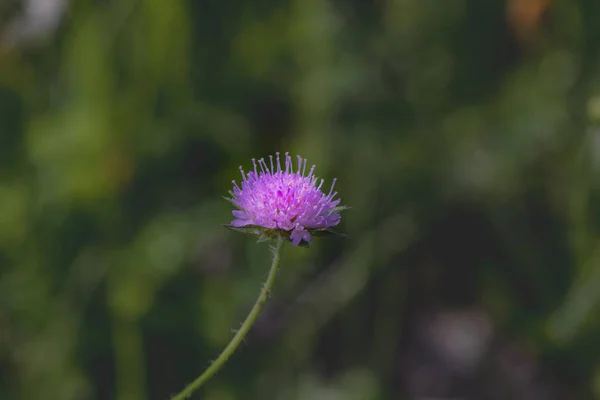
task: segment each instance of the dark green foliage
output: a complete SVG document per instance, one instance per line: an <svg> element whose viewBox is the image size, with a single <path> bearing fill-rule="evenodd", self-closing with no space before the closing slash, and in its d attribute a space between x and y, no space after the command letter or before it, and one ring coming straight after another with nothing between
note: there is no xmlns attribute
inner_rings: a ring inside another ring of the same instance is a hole
<svg viewBox="0 0 600 400"><path fill-rule="evenodd" d="M336 230L311 232L313 236L346 236L332 241L314 237L309 250L286 246L278 279L263 315L227 366L196 397L200 399L288 399L292 400L434 398L496 399L586 399L600 396L600 239L600 44L599 1L542 0L236 1L129 0L69 1L60 24L39 36L6 36L26 9L22 1L0 1L0 400L165 399L198 376L228 341L254 301L271 264L268 245L230 231L231 205L222 199L240 177L238 166L278 151L305 156L327 183L334 179L343 204L351 205ZM253 226L241 229L267 241L273 237Z"/></svg>

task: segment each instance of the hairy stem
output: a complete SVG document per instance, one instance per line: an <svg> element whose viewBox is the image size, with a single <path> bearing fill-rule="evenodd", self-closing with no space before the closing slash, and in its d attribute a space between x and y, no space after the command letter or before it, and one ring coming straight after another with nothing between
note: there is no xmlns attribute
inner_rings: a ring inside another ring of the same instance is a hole
<svg viewBox="0 0 600 400"><path fill-rule="evenodd" d="M270 270L266 281L261 290L260 294L248 315L235 335L218 357L203 373L178 394L171 398L171 400L183 400L187 398L220 370L240 344L257 319L265 304L275 280L280 265L281 251L283 240L278 237L273 253L273 258Z"/></svg>

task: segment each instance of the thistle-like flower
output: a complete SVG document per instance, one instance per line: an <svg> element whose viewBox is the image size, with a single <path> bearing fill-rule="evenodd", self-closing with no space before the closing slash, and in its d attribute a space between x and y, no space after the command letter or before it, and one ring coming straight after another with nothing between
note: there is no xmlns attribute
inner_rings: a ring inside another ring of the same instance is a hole
<svg viewBox="0 0 600 400"><path fill-rule="evenodd" d="M240 167L242 178L241 187L233 180L234 187L229 200L239 209L232 212L235 218L227 228L261 236L259 240L273 239L280 236L292 242L294 246L307 246L312 240L312 236L339 235L329 229L339 224L341 218L339 212L347 208L339 205L340 199L334 199L338 192L332 192L336 181L335 178L327 195L321 190L324 180L319 180L314 174L315 166L313 165L306 175L307 160L297 156L297 164L295 172L292 158L285 152L285 169L281 168L279 153L275 153L277 161L273 162L273 156L269 156L270 166L265 162L264 158L257 161L252 159L254 170L247 173Z"/></svg>
<svg viewBox="0 0 600 400"><path fill-rule="evenodd" d="M314 174L315 165L306 173L307 160L297 156L296 172L291 157L285 152L285 171L281 167L279 153L276 153L276 163L273 162L273 156L269 156L270 168L263 158L257 162L253 159L254 170L246 174L240 166L242 177L241 187L233 180L234 188L229 199L238 209L232 212L235 218L230 225L224 225L233 230L260 235L259 241L264 240L276 239L276 243L273 247L273 259L267 278L253 307L235 335L214 362L198 377L171 399L174 400L185 400L214 375L227 361L240 344L257 319L266 302L275 280L280 263L283 239L291 241L294 246L308 246L314 235L339 235L329 229L339 223L341 218L339 212L348 207L338 206L340 199L334 199L338 192L333 192L335 178L327 195L320 191L324 181L317 178Z"/></svg>

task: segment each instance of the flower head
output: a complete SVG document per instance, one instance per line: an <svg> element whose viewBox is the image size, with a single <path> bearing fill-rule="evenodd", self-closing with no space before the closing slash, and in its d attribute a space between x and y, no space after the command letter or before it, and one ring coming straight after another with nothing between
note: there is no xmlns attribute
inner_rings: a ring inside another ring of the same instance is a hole
<svg viewBox="0 0 600 400"><path fill-rule="evenodd" d="M230 227L234 229L245 228L264 237L270 237L281 235L290 240L294 246L301 244L307 245L312 239L312 235L328 233L330 228L338 224L341 218L339 212L346 207L338 207L340 199L334 199L338 192L333 192L335 178L327 195L321 190L324 180L320 180L314 175L315 165L306 173L307 160L297 156L297 166L294 172L294 163L288 153L285 153L285 169L281 168L279 153L275 153L277 161L273 162L273 156L269 156L270 166L265 162L264 158L257 161L252 159L254 170L247 173L240 167L242 177L241 188L235 181L230 201L239 209L232 212L235 218Z"/></svg>

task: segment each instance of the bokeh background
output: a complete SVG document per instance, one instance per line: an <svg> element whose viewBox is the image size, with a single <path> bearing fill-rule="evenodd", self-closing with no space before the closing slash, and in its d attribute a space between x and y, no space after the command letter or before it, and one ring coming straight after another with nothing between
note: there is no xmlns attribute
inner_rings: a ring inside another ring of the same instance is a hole
<svg viewBox="0 0 600 400"><path fill-rule="evenodd" d="M230 205L222 197L240 177L238 167L279 150L304 155L328 183L337 176L340 196L352 209L344 213L341 228L347 238L319 240L309 249L287 247L278 281L266 308L247 339L222 371L193 397L211 400L523 399L535 400L600 398L600 8L598 0L291 0L287 1L205 0L1 0L0 5L0 400L168 399L199 375L225 346L255 300L270 264L269 246L221 227L232 220Z"/></svg>

